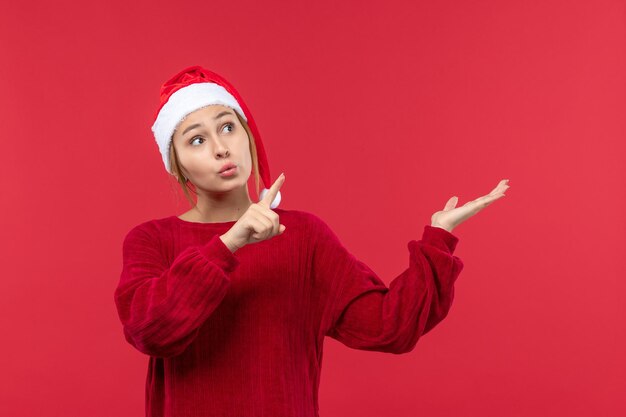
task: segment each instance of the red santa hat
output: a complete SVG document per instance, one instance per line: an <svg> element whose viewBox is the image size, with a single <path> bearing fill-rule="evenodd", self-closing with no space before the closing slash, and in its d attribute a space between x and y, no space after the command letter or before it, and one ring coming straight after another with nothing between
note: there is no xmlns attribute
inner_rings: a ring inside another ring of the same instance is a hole
<svg viewBox="0 0 626 417"><path fill-rule="evenodd" d="M191 66L182 70L173 76L161 86L160 97L160 105L156 112L154 124L151 128L160 151L166 170L173 175L169 158L173 134L177 126L185 116L196 110L209 105L219 104L232 108L246 121L254 138L258 161L260 176L265 186L261 192L259 198L263 198L272 184L266 155L260 135L251 113L240 95L228 81L219 75L200 66ZM270 208L276 208L281 200L281 194L279 190Z"/></svg>

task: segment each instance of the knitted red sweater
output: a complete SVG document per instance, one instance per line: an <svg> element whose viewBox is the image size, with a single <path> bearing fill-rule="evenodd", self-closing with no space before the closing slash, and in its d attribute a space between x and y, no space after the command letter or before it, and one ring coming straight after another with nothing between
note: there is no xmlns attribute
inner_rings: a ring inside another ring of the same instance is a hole
<svg viewBox="0 0 626 417"><path fill-rule="evenodd" d="M409 266L386 287L382 280L366 265L353 256L324 221L308 212L275 208L286 231L268 240L245 246L232 254L219 237L236 222L192 223L174 216L147 221L131 229L123 241L123 269L114 297L126 340L138 350L150 356L146 384L146 417L318 417L318 394L324 337L329 336L352 348L401 354L411 351L420 337L431 329L447 315L453 299L455 281L463 267L462 261L452 254L459 239L444 229L425 225L422 239L408 241Z"/></svg>

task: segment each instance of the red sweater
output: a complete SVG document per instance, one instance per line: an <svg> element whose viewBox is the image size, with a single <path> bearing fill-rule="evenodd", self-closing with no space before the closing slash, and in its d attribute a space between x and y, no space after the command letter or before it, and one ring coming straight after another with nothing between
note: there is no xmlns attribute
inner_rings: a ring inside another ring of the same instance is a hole
<svg viewBox="0 0 626 417"><path fill-rule="evenodd" d="M323 220L308 212L275 208L286 231L268 240L247 245L232 254L219 237L236 222L192 223L174 216L147 221L132 228L123 241L123 269L114 297L126 340L139 351L150 355L146 383L146 417L319 417L318 396L324 337L329 336L352 348L398 354L410 352L420 338L446 316L453 300L455 280L463 268L462 260L452 254L459 239L444 229L425 225L422 239L408 241L409 266L387 286L370 268L351 254Z"/></svg>

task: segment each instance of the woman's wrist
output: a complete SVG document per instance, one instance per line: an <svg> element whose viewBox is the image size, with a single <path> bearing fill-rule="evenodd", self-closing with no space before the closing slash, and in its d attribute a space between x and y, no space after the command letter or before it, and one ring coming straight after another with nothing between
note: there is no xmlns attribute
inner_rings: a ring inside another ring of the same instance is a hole
<svg viewBox="0 0 626 417"><path fill-rule="evenodd" d="M228 247L228 249L233 253L237 250L241 248L235 244L235 243L231 241L230 237L228 236L228 232L220 236L220 238L224 244Z"/></svg>
<svg viewBox="0 0 626 417"><path fill-rule="evenodd" d="M431 223L431 227L438 227L443 229L451 233L452 233L452 230L442 226L443 225L440 225L436 223Z"/></svg>

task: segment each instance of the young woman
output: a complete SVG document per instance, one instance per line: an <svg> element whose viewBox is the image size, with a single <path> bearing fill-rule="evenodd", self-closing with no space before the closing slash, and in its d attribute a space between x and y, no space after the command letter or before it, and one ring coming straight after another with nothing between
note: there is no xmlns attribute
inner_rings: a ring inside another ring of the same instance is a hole
<svg viewBox="0 0 626 417"><path fill-rule="evenodd" d="M422 238L408 242L409 266L387 286L368 266L353 256L324 221L310 212L277 208L284 174L271 184L267 159L256 124L238 92L223 77L199 66L191 66L174 75L161 87L161 102L152 129L166 169L177 178L193 207L182 215L147 221L132 228L123 241L123 267L114 298L127 342L149 357L146 385L146 416L255 416L308 417L319 416L318 399L324 336L329 336L352 348L398 354L410 352L419 340L448 314L454 296L454 284L464 265L453 253L459 239L450 232L458 225L504 195L508 180L502 180L492 192L457 208L455 196L424 227ZM246 184L253 172L259 201L252 202ZM258 194L260 176L266 187ZM195 204L188 191L197 195Z"/></svg>

